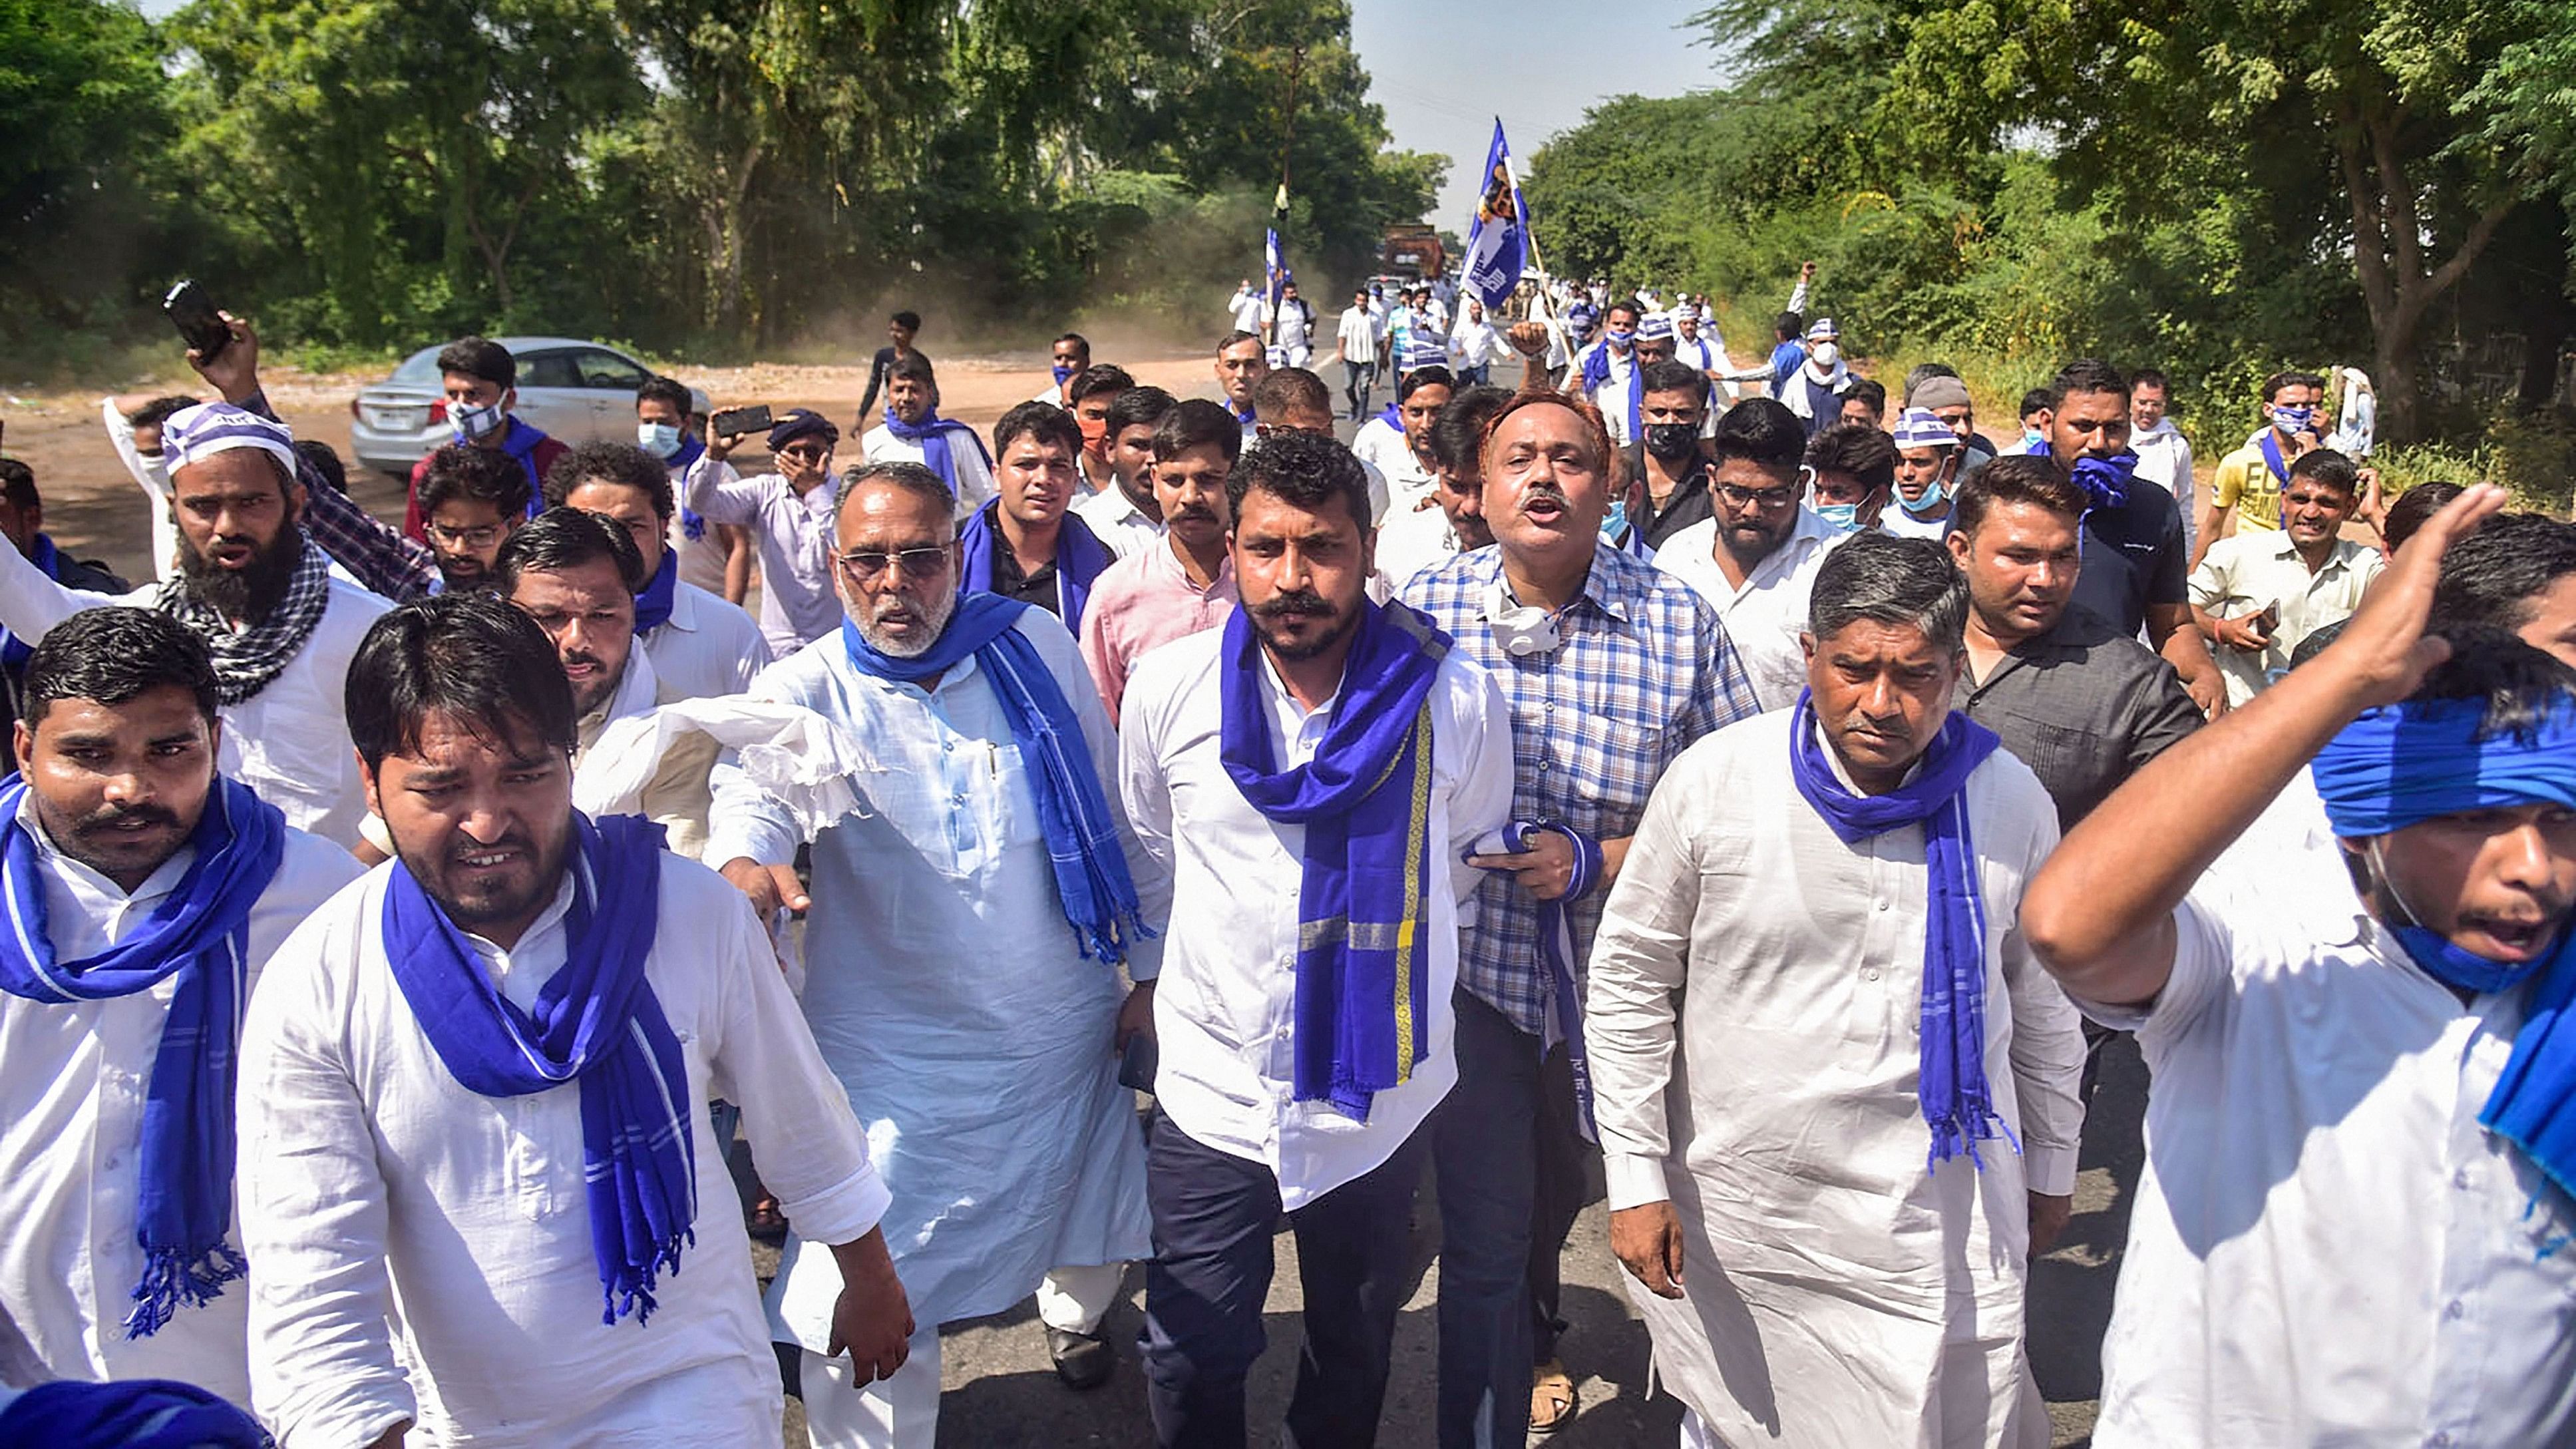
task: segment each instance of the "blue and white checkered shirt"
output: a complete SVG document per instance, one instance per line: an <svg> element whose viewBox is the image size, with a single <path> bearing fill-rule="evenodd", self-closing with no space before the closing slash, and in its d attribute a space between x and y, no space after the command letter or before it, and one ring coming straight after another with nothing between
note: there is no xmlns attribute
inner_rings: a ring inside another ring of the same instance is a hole
<svg viewBox="0 0 2576 1449"><path fill-rule="evenodd" d="M1760 707L1717 615L1689 586L1604 542L1597 550L1581 595L1553 617L1560 645L1546 654L1514 656L1499 647L1486 615L1502 565L1499 548L1490 546L1425 568L1399 589L1402 600L1426 612L1496 679L1511 705L1515 761L1514 819L1559 821L1597 840L1632 835L1656 782L1687 745ZM1532 1036L1543 1036L1551 988L1539 954L1536 899L1499 871L1479 886L1476 919L1462 934L1459 983ZM1597 891L1568 909L1579 972L1588 954L1607 892Z"/></svg>

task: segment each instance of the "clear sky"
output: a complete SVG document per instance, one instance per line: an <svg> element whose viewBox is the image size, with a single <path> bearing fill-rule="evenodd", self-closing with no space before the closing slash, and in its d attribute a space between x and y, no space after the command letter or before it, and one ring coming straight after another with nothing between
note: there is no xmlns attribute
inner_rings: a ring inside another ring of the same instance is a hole
<svg viewBox="0 0 2576 1449"><path fill-rule="evenodd" d="M1613 95L1673 96L1716 85L1718 52L1698 42L1700 32L1682 27L1706 0L1596 0L1572 6L1555 0L1352 0L1354 46L1371 79L1370 97L1383 107L1396 148L1448 154L1453 164L1430 222L1464 236L1474 208L1476 184L1495 116L1500 117L1520 169L1550 136L1579 124L1587 107Z"/></svg>

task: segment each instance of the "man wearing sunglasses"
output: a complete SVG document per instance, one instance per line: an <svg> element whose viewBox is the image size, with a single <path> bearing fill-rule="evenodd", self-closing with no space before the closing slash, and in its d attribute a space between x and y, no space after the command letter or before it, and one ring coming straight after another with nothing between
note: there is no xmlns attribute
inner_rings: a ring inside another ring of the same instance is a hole
<svg viewBox="0 0 2576 1449"><path fill-rule="evenodd" d="M840 625L843 615L833 584L831 520L836 478L831 465L840 430L820 413L799 407L779 418L767 433L767 445L777 471L746 479L732 477L721 463L743 439L739 434L715 437L687 476L685 506L713 523L741 525L750 530L760 563L762 630L773 656L782 659Z"/></svg>
<svg viewBox="0 0 2576 1449"><path fill-rule="evenodd" d="M1671 534L1657 552L1656 563L1695 588L1718 611L1764 711L1793 705L1808 676L1798 634L1806 625L1812 581L1828 550L1847 534L1801 503L1812 477L1801 461L1808 445L1804 424L1782 403L1765 397L1741 401L1720 418L1711 441L1711 493L1715 516Z"/></svg>
<svg viewBox="0 0 2576 1449"><path fill-rule="evenodd" d="M802 1006L826 1061L845 1087L893 1194L885 1234L917 1324L905 1366L876 1383L833 1348L834 1257L792 1237L769 1302L774 1336L801 1345L804 1405L816 1449L904 1449L933 1442L940 1394L939 1325L1010 1310L1035 1293L1059 1375L1075 1389L1105 1382L1116 1358L1102 1327L1128 1262L1151 1254L1144 1153L1118 1049L1150 1023L1171 876L1138 848L1113 783L1118 738L1070 633L1047 611L984 589L963 590L950 485L921 463L863 465L840 491L831 556L844 615L836 634L762 672L752 699L808 707L832 721L881 769L860 777L868 810L829 822L802 817L728 767L719 767L708 855L769 920L782 908L810 909ZM811 842L811 901L789 862Z"/></svg>

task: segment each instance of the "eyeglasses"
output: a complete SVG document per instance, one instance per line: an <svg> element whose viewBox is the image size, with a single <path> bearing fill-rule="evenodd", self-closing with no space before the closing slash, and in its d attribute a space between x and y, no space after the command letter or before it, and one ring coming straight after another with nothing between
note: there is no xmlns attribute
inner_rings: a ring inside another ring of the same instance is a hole
<svg viewBox="0 0 2576 1449"><path fill-rule="evenodd" d="M916 577L931 577L948 568L950 553L946 546L921 546L894 551L856 550L836 556L836 563L854 585L870 584L884 575L890 565L899 565L905 575Z"/></svg>
<svg viewBox="0 0 2576 1449"><path fill-rule="evenodd" d="M452 529L433 522L425 525L425 533L435 542L448 547L477 550L488 548L498 543L506 530L500 524L480 525L463 529Z"/></svg>
<svg viewBox="0 0 2576 1449"><path fill-rule="evenodd" d="M1754 507L1764 511L1777 511L1793 506L1799 496L1799 489L1794 487L1759 489L1747 489L1729 484L1718 484L1714 491L1723 502L1734 508Z"/></svg>

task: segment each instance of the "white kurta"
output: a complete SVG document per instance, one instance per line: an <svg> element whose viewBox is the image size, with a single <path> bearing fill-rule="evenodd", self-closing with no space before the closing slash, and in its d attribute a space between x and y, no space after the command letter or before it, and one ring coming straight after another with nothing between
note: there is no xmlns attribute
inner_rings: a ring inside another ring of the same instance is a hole
<svg viewBox="0 0 2576 1449"><path fill-rule="evenodd" d="M1082 517L1095 536L1119 559L1130 558L1159 545L1163 536L1162 524L1145 514L1113 480L1108 486L1075 502L1070 511Z"/></svg>
<svg viewBox="0 0 2576 1449"><path fill-rule="evenodd" d="M1718 520L1706 519L1673 533L1656 552L1655 565L1687 582L1718 612L1764 710L1785 710L1806 686L1806 665L1800 639L1808 624L1814 579L1830 549L1846 536L1802 504L1791 532L1776 549L1747 572L1742 586L1731 584L1715 560Z"/></svg>
<svg viewBox="0 0 2576 1449"><path fill-rule="evenodd" d="M2479 995L2467 1004L2418 968L2360 906L2327 838L2302 841L2276 827L2261 875L2209 872L2178 911L2175 973L2151 1009L2085 1008L2105 1024L2133 1030L2154 1076L2145 1129L2147 1154L2103 1357L2102 1415L2094 1441L2102 1446L2399 1444L2505 1448L2576 1443L2575 1209L2521 1153L2477 1124L2522 1025L2522 991Z"/></svg>
<svg viewBox="0 0 2576 1449"><path fill-rule="evenodd" d="M1667 1301L1627 1283L1653 1337L1659 1378L1727 1443L1803 1446L2008 1444L2047 1425L2021 1419L2028 1192L2071 1193L2082 1114L2076 1091L2085 1049L2074 1009L2012 930L2024 882L2057 841L2055 808L2029 769L1999 750L1965 784L1987 934L1985 1064L1996 1113L2023 1144L1983 1143L1984 1171L1958 1157L1927 1170L1930 1137L1917 1100L1927 884L1923 830L1907 826L1846 846L1797 791L1788 764L1790 713L1777 710L1728 726L1685 751L1656 789L1608 903L1590 963L1587 1033L1612 1210L1668 1198L1683 1222L1685 1298Z"/></svg>
<svg viewBox="0 0 2576 1449"><path fill-rule="evenodd" d="M1295 980L1305 826L1272 822L1248 802L1221 764L1223 629L1169 643L1141 658L1123 700L1121 788L1140 835L1177 877L1167 970L1155 996L1158 1104L1194 1142L1269 1167L1291 1211L1379 1167L1420 1127L1455 1084L1453 992L1459 931L1485 873L1463 863L1474 842L1507 819L1513 787L1509 709L1496 682L1460 650L1447 654L1431 687L1432 754L1425 847L1437 862L1426 912L1427 1053L1402 1084L1375 1094L1365 1123L1294 1095ZM1339 695L1304 713L1265 663L1259 667L1275 759L1288 766L1309 761L1334 717Z"/></svg>
<svg viewBox="0 0 2576 1449"><path fill-rule="evenodd" d="M651 657L663 699L713 698L742 693L772 656L763 632L747 611L683 580L676 585L670 618L638 636L643 649Z"/></svg>
<svg viewBox="0 0 2576 1449"><path fill-rule="evenodd" d="M653 1320L605 1325L585 1187L579 1082L516 1098L484 1097L459 1084L423 1034L383 953L384 866L338 894L281 946L249 1014L240 1097L242 1221L252 1268L251 1365L254 1407L287 1449L350 1449L406 1417L419 1421L408 1443L479 1448L774 1443L781 1391L760 1313L748 1241L713 1132L692 1134L700 1203L678 1273L661 1277ZM884 1210L885 1190L779 975L768 938L739 892L703 867L666 853L661 860L659 924L645 974L681 1045L693 1099L736 1102L768 1186L793 1224L827 1242L862 1238ZM570 876L553 904L507 953L469 935L505 997L525 1009L565 960ZM398 1352L387 1315L398 1311L406 1340Z"/></svg>
<svg viewBox="0 0 2576 1449"><path fill-rule="evenodd" d="M36 1379L170 1378L197 1384L240 1404L249 1399L246 1353L247 1285L237 1280L204 1306L179 1308L156 1334L129 1341L122 1328L143 1264L136 1236L142 1115L176 981L166 980L148 990L108 1000L49 1005L0 992L0 1224L0 1319L15 1327L35 1357ZM33 833L49 937L59 961L85 960L130 935L173 893L196 856L185 847L129 894L95 871L61 854L34 820L32 804L20 809ZM254 987L270 956L307 913L362 872L354 857L332 843L290 828L279 870L248 916L247 986Z"/></svg>
<svg viewBox="0 0 2576 1449"><path fill-rule="evenodd" d="M949 438L951 460L955 469L955 517L961 523L996 496L996 486L980 444L952 433ZM864 462L873 463L894 461L927 462L923 444L896 438L890 429L882 424L870 428L860 440Z"/></svg>
<svg viewBox="0 0 2576 1449"><path fill-rule="evenodd" d="M1117 1085L1113 1029L1125 989L1115 966L1085 958L1063 914L1025 763L988 677L970 656L928 691L859 672L838 644L826 640L764 671L753 697L804 706L838 725L884 769L862 780L866 810L814 840L803 1003L807 1021L863 1124L894 1203L885 1216L887 1244L922 1325L999 1312L1027 1299L1050 1268L1124 1262L1150 1253L1143 1152L1132 1093ZM1072 638L1052 616L1030 608L1017 621L1072 703L1127 853L1146 921L1159 931L1170 905L1169 874L1134 846L1114 790L1116 738ZM721 766L709 860L791 861L800 833L787 810ZM826 1345L830 1260L794 1245L771 1298L773 1332L819 1352ZM1156 975L1162 941L1140 942L1129 968L1138 980Z"/></svg>
<svg viewBox="0 0 2576 1449"><path fill-rule="evenodd" d="M366 810L363 785L346 724L343 681L366 629L392 604L354 584L333 578L325 611L304 643L276 678L250 699L222 708L218 768L279 808L287 823L347 848L355 846ZM83 609L111 605L151 608L158 584L117 596L81 592L58 585L13 548L0 548L0 622L31 645L62 620Z"/></svg>

